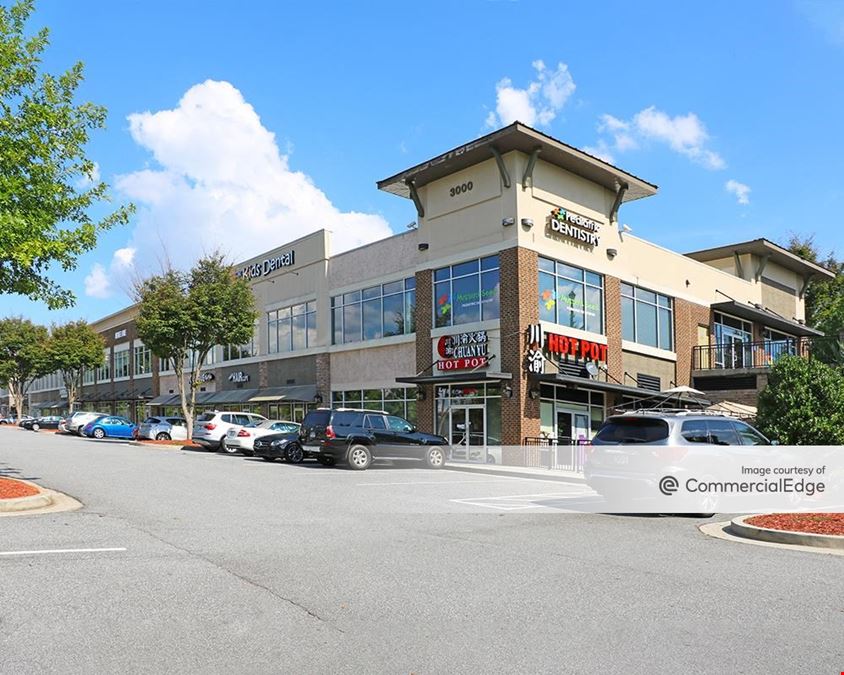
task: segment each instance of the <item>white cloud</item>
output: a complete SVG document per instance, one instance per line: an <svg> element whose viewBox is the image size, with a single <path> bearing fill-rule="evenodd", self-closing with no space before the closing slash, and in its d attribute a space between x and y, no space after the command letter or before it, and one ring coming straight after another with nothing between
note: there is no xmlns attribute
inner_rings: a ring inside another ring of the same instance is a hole
<svg viewBox="0 0 844 675"><path fill-rule="evenodd" d="M76 182L78 187L84 189L91 187L100 182L101 175L99 166L97 162L94 162L90 174L81 176Z"/></svg>
<svg viewBox="0 0 844 675"><path fill-rule="evenodd" d="M611 164L615 162L614 157L607 143L604 139L599 139L595 146L586 146L582 148L583 151L606 162Z"/></svg>
<svg viewBox="0 0 844 675"><path fill-rule="evenodd" d="M92 267L91 271L85 278L84 283L86 296L103 299L111 297L114 293L114 286L127 288L134 273L135 248L127 247L116 250L113 254L108 272L101 263L95 263Z"/></svg>
<svg viewBox="0 0 844 675"><path fill-rule="evenodd" d="M736 197L739 204L744 205L749 204L749 193L751 192L751 188L747 185L739 182L733 179L729 179L725 184L725 189Z"/></svg>
<svg viewBox="0 0 844 675"><path fill-rule="evenodd" d="M708 147L710 137L703 123L695 113L672 116L658 109L653 105L635 114L631 120L624 120L605 113L600 117L597 127L598 133L611 137L611 144L606 138L600 138L594 148L603 148L607 151L625 152L639 148L646 141L663 143L674 151L711 170L718 170L726 167L726 163L720 155Z"/></svg>
<svg viewBox="0 0 844 675"><path fill-rule="evenodd" d="M117 177L116 187L139 206L134 233L127 247L115 252L111 273L136 266L144 273L166 258L176 267L185 268L203 254L220 248L235 263L281 244L323 228L332 231L332 248L336 253L392 234L387 222L380 215L339 211L306 174L290 169L287 155L281 153L274 134L264 127L256 111L230 83L210 80L190 88L174 109L131 114L128 119L131 136L140 146L151 152L158 166Z"/></svg>
<svg viewBox="0 0 844 675"><path fill-rule="evenodd" d="M85 277L84 282L85 292L86 296L103 299L111 296L111 284L105 269L100 263L95 263L92 268L90 273Z"/></svg>
<svg viewBox="0 0 844 675"><path fill-rule="evenodd" d="M555 70L549 70L542 60L536 60L532 64L537 76L524 88L515 87L509 78L503 78L496 85L496 110L488 113L485 123L488 128L495 128L519 121L529 126L546 126L552 122L574 92L576 86L566 64L559 62Z"/></svg>

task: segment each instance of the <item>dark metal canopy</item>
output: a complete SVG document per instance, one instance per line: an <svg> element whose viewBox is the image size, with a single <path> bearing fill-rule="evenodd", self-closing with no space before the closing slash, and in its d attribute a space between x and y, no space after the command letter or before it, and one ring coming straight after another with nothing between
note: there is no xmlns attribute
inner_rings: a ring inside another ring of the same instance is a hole
<svg viewBox="0 0 844 675"><path fill-rule="evenodd" d="M468 371L470 372L452 373L444 375L425 375L417 376L397 377L395 382L413 384L417 385L434 384L463 383L512 380L512 373L479 371Z"/></svg>
<svg viewBox="0 0 844 675"><path fill-rule="evenodd" d="M711 309L763 324L768 327L799 337L823 336L824 333L796 321L787 319L762 308L748 303L740 303L733 300L714 304Z"/></svg>

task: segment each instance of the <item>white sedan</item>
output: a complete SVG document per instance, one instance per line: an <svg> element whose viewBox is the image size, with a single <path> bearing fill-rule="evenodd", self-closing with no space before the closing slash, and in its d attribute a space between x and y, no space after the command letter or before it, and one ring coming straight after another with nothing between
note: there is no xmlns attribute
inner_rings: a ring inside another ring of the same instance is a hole
<svg viewBox="0 0 844 675"><path fill-rule="evenodd" d="M233 426L226 432L225 445L231 451L238 451L247 456L253 456L253 445L256 438L265 435L277 433L294 433L300 430L301 424L295 422L280 420L264 420L258 423L245 426Z"/></svg>

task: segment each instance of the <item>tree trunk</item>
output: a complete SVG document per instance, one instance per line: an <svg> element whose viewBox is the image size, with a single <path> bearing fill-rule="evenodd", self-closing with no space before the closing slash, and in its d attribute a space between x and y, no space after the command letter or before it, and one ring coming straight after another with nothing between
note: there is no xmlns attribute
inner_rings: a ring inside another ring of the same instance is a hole
<svg viewBox="0 0 844 675"><path fill-rule="evenodd" d="M78 392L77 385L77 380L81 378L81 370L68 372L62 371L63 380L67 393L69 415L74 412L74 404Z"/></svg>
<svg viewBox="0 0 844 675"><path fill-rule="evenodd" d="M194 409L194 400L192 394L189 401L185 388L186 386L184 379L184 358L174 359L174 370L177 380L177 385L179 390L181 407L186 422L187 436L188 441L192 440Z"/></svg>
<svg viewBox="0 0 844 675"><path fill-rule="evenodd" d="M17 421L18 420L19 422L23 414L23 390L22 383L15 379L13 379L8 381L8 389L14 401Z"/></svg>

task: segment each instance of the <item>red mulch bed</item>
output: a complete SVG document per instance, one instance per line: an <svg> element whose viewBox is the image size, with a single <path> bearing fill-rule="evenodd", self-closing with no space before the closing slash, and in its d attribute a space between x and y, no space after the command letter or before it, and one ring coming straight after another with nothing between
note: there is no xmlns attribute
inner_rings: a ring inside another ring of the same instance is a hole
<svg viewBox="0 0 844 675"><path fill-rule="evenodd" d="M771 529L819 534L844 536L844 513L788 513L784 514L773 514L757 516L744 521L753 526Z"/></svg>
<svg viewBox="0 0 844 675"><path fill-rule="evenodd" d="M25 483L12 479L0 477L0 499L11 499L35 495L39 493L38 489Z"/></svg>
<svg viewBox="0 0 844 675"><path fill-rule="evenodd" d="M139 439L135 439L143 444L158 445L170 445L188 447L201 447L192 441L164 440L157 440Z"/></svg>

